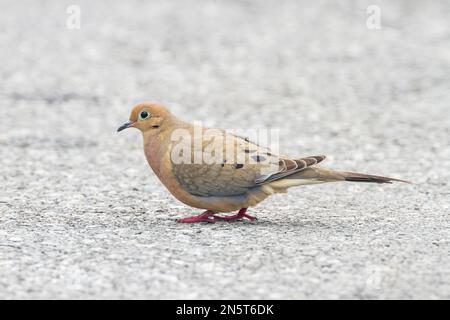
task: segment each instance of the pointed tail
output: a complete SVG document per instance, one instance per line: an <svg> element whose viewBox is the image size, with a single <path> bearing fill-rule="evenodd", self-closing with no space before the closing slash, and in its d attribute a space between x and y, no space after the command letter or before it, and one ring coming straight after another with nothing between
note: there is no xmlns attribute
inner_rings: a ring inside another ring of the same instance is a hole
<svg viewBox="0 0 450 320"><path fill-rule="evenodd" d="M387 177L374 175L365 174L352 172L339 172L339 174L341 174L344 179L344 181L359 182L380 183L389 183L396 182L411 183L411 182L404 180Z"/></svg>
<svg viewBox="0 0 450 320"><path fill-rule="evenodd" d="M313 166L305 169L297 173L290 176L286 177L286 179L301 179L310 180L316 183L324 182L343 181L359 182L378 183L389 183L396 182L411 183L411 182L404 180L382 176L372 175L360 173L353 172L339 171L321 167L317 166Z"/></svg>

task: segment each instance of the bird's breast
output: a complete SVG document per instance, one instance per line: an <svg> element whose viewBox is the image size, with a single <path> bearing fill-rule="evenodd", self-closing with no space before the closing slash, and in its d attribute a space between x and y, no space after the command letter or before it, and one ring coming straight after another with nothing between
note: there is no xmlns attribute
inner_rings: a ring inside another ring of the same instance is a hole
<svg viewBox="0 0 450 320"><path fill-rule="evenodd" d="M173 173L172 163L168 146L154 139L147 139L144 143L144 152L149 165L160 180L173 196L182 202L191 206L202 208L196 197L188 193L178 182Z"/></svg>

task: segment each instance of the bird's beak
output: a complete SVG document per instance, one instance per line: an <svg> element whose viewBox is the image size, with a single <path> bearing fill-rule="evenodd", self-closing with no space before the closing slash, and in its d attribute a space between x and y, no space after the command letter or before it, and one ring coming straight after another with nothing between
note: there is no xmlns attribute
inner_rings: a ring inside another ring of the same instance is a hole
<svg viewBox="0 0 450 320"><path fill-rule="evenodd" d="M119 132L123 130L128 128L134 124L136 122L130 121L127 122L120 126L117 130L117 132Z"/></svg>

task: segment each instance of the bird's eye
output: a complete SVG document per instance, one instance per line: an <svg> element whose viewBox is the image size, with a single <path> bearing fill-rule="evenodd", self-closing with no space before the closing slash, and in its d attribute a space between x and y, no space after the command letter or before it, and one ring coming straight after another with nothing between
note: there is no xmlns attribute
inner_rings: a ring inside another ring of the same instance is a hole
<svg viewBox="0 0 450 320"><path fill-rule="evenodd" d="M144 110L142 110L139 114L139 120L143 120L149 117L150 115L150 113L148 111Z"/></svg>

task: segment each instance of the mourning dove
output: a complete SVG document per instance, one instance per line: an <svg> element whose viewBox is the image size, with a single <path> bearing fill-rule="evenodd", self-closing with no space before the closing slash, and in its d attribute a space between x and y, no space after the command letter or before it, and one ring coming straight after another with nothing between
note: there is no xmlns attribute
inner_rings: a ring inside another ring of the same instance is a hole
<svg viewBox="0 0 450 320"><path fill-rule="evenodd" d="M203 214L176 220L180 222L200 222L231 221L244 218L254 221L256 218L247 214L247 208L256 205L272 194L286 192L288 188L295 186L340 181L347 181L381 183L389 183L393 181L408 182L403 180L379 176L332 170L316 165L326 159L323 155L294 158L273 154L269 149L252 142L245 138L220 129L212 129L190 124L175 117L165 106L146 102L137 105L133 108L128 122L119 127L117 132L132 127L140 130L143 134L144 150L148 163L163 184L176 199L190 206L206 210ZM237 214L225 216L216 214L238 210Z"/></svg>

